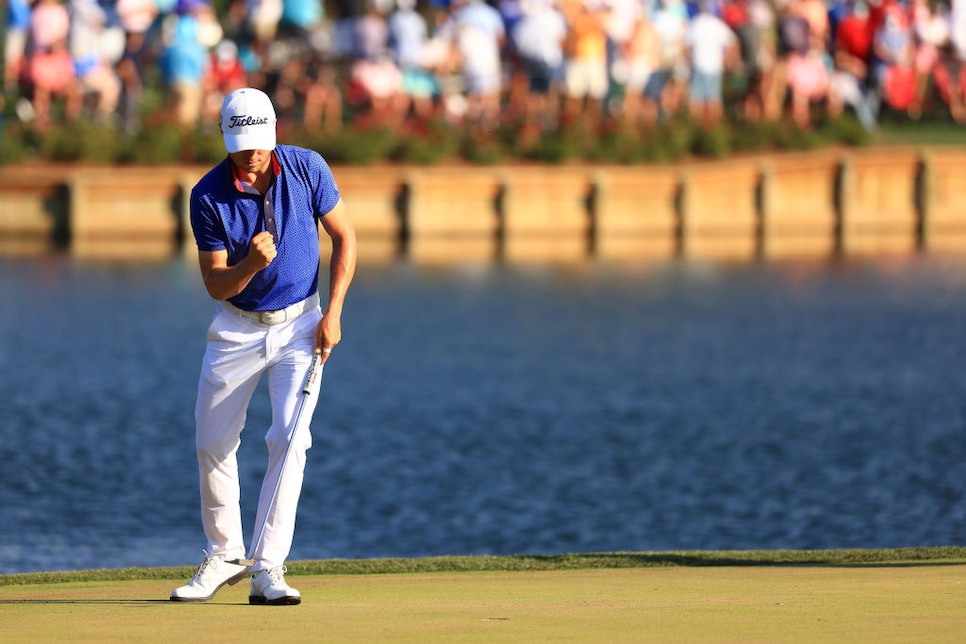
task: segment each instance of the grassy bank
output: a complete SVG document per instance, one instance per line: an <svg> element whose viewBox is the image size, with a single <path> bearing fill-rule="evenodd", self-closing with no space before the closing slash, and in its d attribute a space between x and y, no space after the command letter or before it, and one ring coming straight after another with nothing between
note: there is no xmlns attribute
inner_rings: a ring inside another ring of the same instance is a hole
<svg viewBox="0 0 966 644"><path fill-rule="evenodd" d="M477 556L444 556L420 558L394 558L350 560L340 559L299 561L287 564L288 574L296 576L463 572L515 572L672 567L748 566L872 566L905 565L921 563L966 563L966 547L945 546L937 547L883 549L705 551L586 553L555 555ZM119 581L180 579L193 574L193 566L108 569L64 572L42 572L0 575L0 586L99 581Z"/></svg>
<svg viewBox="0 0 966 644"><path fill-rule="evenodd" d="M966 628L966 551L962 547L884 550L690 552L589 554L546 557L438 557L404 560L298 562L290 565L289 582L303 593L298 607L249 606L247 582L224 588L209 603L189 604L168 601L169 592L191 571L185 568L6 576L0 589L0 614L4 641L139 642L202 641L209 642L500 642L565 641L590 642L854 642L958 642Z"/></svg>
<svg viewBox="0 0 966 644"><path fill-rule="evenodd" d="M382 162L422 166L458 164L487 165L517 162L553 165L571 163L659 164L696 158L723 159L733 154L806 151L829 146L864 146L876 143L877 137L864 130L852 116L822 122L809 131L802 130L787 121L764 123L723 123L709 128L683 117L642 132L629 132L613 123L591 132L572 127L546 133L534 138L524 136L522 123L506 123L493 132L480 133L434 121L417 122L406 128L348 125L335 133L297 128L279 133L281 141L318 150L334 165L365 166ZM0 154L0 165L16 166L27 163L75 163L138 166L212 164L224 159L224 145L218 129L204 124L188 133L169 123L158 123L130 137L119 136L116 128L82 120L40 131L27 124L11 123L3 128L4 146Z"/></svg>

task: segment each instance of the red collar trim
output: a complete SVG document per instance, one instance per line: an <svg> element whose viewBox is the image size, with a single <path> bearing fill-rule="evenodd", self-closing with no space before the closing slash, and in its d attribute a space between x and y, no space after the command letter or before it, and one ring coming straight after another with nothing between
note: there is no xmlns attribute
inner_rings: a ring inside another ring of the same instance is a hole
<svg viewBox="0 0 966 644"><path fill-rule="evenodd" d="M250 184L245 183L239 176L236 166L229 160L229 164L234 185L239 192L248 192L246 188L251 188ZM275 177L279 176L281 172L281 166L273 149L271 155L272 167Z"/></svg>

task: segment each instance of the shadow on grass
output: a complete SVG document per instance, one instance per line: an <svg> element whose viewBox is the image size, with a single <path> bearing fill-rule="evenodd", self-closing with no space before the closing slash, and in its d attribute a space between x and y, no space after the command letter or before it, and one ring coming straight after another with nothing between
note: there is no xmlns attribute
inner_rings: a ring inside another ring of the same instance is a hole
<svg viewBox="0 0 966 644"><path fill-rule="evenodd" d="M43 599L12 599L8 600L0 600L0 605L57 605L64 604L71 605L75 604L92 605L143 605L148 604L169 603L169 600L153 599Z"/></svg>

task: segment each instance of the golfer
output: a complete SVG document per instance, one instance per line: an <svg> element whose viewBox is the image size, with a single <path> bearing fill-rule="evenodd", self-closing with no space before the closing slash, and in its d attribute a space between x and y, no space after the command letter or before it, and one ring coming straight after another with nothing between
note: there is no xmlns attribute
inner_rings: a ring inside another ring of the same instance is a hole
<svg viewBox="0 0 966 644"><path fill-rule="evenodd" d="M316 151L276 143L276 114L269 96L255 88L232 91L223 101L220 124L228 156L195 184L190 197L190 221L199 252L201 274L207 291L218 304L208 331L195 411L202 522L207 541L206 556L190 581L170 594L173 601L206 601L221 587L251 575L249 602L253 604L300 604L301 596L284 580L284 563L290 552L310 432L299 432L286 459L289 433L313 354L320 352L323 364L341 338L341 312L356 264L356 238L329 166ZM262 374L267 372L273 419L267 431L268 461L259 499L255 526L263 526L261 539L247 561L240 508L240 489L236 455L250 399ZM328 293L323 307L318 293L320 260L319 223L331 240ZM303 412L312 415L317 400L313 398Z"/></svg>

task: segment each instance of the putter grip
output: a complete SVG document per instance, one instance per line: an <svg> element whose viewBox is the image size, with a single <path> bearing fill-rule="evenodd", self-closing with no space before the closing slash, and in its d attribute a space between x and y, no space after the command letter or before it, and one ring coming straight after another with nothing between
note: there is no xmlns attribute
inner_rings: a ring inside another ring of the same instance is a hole
<svg viewBox="0 0 966 644"><path fill-rule="evenodd" d="M323 368L322 367L321 356L317 354L313 358L311 363L309 369L303 389L303 393L310 394L317 392L320 388Z"/></svg>

